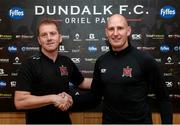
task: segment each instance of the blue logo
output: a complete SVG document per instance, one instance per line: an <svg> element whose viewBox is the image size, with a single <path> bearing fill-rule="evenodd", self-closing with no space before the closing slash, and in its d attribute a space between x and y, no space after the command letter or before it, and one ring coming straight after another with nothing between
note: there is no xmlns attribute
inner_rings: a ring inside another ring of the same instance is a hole
<svg viewBox="0 0 180 125"><path fill-rule="evenodd" d="M24 14L24 10L22 8L16 7L14 7L10 9L9 12L9 16L13 19L18 20L23 18Z"/></svg>
<svg viewBox="0 0 180 125"><path fill-rule="evenodd" d="M8 49L9 52L13 53L17 52L17 47L13 45L11 46L9 46Z"/></svg>
<svg viewBox="0 0 180 125"><path fill-rule="evenodd" d="M88 48L89 52L96 52L97 51L97 47L95 46L89 46Z"/></svg>
<svg viewBox="0 0 180 125"><path fill-rule="evenodd" d="M160 45L160 51L162 52L166 52L170 51L170 47L166 45L162 45L161 47Z"/></svg>
<svg viewBox="0 0 180 125"><path fill-rule="evenodd" d="M176 14L176 9L174 7L167 5L168 6L164 6L164 7L160 9L160 16L163 18L168 19L173 18Z"/></svg>
<svg viewBox="0 0 180 125"><path fill-rule="evenodd" d="M6 86L6 82L2 80L0 80L0 88L5 88Z"/></svg>

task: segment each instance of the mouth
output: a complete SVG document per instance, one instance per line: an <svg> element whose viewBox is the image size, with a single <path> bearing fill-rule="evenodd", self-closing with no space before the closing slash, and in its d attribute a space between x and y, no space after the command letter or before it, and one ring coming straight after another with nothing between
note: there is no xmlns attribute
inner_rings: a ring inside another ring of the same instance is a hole
<svg viewBox="0 0 180 125"><path fill-rule="evenodd" d="M53 45L55 43L51 42L48 42L47 45Z"/></svg>
<svg viewBox="0 0 180 125"><path fill-rule="evenodd" d="M118 42L122 39L118 38L113 38L111 39L115 42Z"/></svg>

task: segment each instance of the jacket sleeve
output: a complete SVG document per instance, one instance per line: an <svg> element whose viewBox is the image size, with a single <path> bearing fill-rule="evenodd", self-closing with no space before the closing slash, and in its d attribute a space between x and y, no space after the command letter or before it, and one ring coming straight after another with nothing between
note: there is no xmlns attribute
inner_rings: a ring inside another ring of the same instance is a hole
<svg viewBox="0 0 180 125"><path fill-rule="evenodd" d="M91 86L91 90L83 91L77 90L79 89L74 89L74 91L71 91L71 94L73 98L74 102L74 104L72 110L75 111L79 111L95 109L101 102L101 97L99 93L100 88L99 83L99 77L100 79L98 71L96 68L97 68L97 64L95 67L96 67L93 75L93 80ZM77 95L76 93L78 92L79 94Z"/></svg>
<svg viewBox="0 0 180 125"><path fill-rule="evenodd" d="M99 61L98 59L95 64L94 70L92 83L91 86L91 91L96 97L101 98L102 98L103 93L102 89L103 87L102 86L101 77L100 72L101 74L100 70Z"/></svg>
<svg viewBox="0 0 180 125"><path fill-rule="evenodd" d="M160 111L162 124L172 124L172 105L169 96L168 90L165 84L165 81L159 66L156 61L151 58L148 58L145 62L145 76L147 80L148 84L150 88L150 91L156 95L156 99L159 104Z"/></svg>

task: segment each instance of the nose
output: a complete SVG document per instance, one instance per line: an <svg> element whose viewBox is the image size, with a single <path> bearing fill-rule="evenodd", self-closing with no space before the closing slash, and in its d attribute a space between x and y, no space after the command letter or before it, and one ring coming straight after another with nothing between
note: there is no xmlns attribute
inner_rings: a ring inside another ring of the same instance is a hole
<svg viewBox="0 0 180 125"><path fill-rule="evenodd" d="M50 35L48 32L47 37L48 40L51 39L51 33Z"/></svg>
<svg viewBox="0 0 180 125"><path fill-rule="evenodd" d="M118 33L118 32L116 28L114 29L114 33L112 34L117 35Z"/></svg>

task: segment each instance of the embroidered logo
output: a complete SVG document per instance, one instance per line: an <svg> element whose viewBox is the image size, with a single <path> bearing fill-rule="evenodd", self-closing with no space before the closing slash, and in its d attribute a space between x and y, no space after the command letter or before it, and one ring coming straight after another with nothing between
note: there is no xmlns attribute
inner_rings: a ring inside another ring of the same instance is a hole
<svg viewBox="0 0 180 125"><path fill-rule="evenodd" d="M129 66L125 67L127 68L123 68L123 73L122 77L132 77L132 68L129 68Z"/></svg>
<svg viewBox="0 0 180 125"><path fill-rule="evenodd" d="M61 76L67 76L68 75L68 71L66 66L65 68L63 65L60 67L59 67L61 74Z"/></svg>
<svg viewBox="0 0 180 125"><path fill-rule="evenodd" d="M101 69L101 73L106 73L107 69Z"/></svg>

